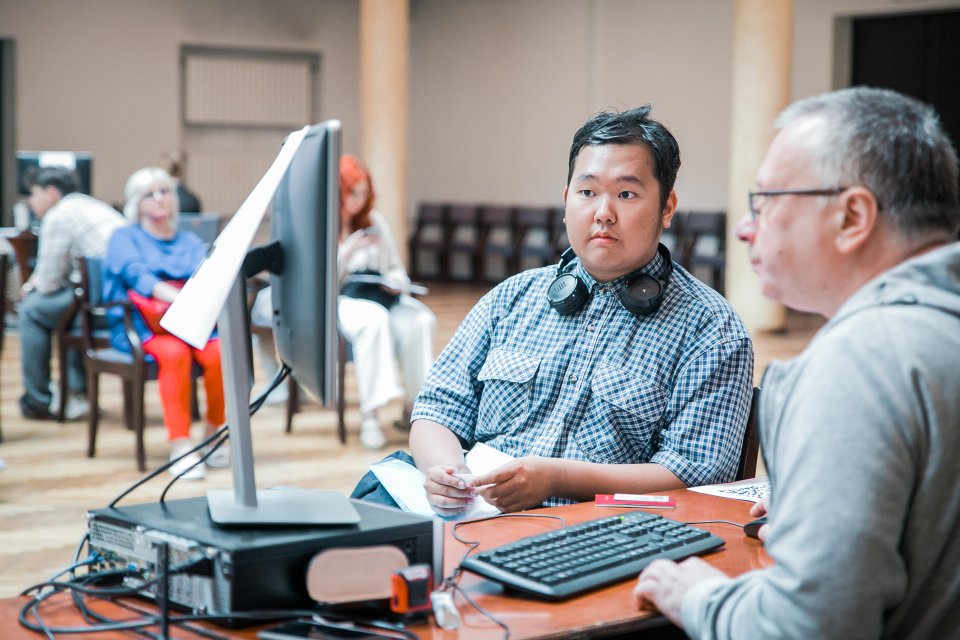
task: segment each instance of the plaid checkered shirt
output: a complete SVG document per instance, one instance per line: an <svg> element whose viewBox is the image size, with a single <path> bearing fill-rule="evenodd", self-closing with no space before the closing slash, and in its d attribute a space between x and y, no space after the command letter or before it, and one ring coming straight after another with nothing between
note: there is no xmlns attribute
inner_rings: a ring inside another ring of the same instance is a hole
<svg viewBox="0 0 960 640"><path fill-rule="evenodd" d="M445 426L469 444L482 442L513 456L544 456L611 464L658 463L690 486L734 480L751 398L753 367L752 345L743 323L726 300L676 264L658 312L638 317L623 308L617 296L627 277L598 284L575 259L572 272L585 282L592 295L580 312L563 317L549 306L545 293L556 275L555 267L530 270L506 280L482 298L470 312L431 369L415 403L412 419L428 419ZM658 254L642 271L660 274L664 261ZM544 505L568 504L570 500L551 496Z"/></svg>
<svg viewBox="0 0 960 640"><path fill-rule="evenodd" d="M79 280L74 274L76 269L76 258L85 256L101 258L104 254L109 240L115 229L126 224L125 218L107 204L83 194L71 193L64 197L43 216L40 231L36 267L28 282L40 293L53 293Z"/></svg>

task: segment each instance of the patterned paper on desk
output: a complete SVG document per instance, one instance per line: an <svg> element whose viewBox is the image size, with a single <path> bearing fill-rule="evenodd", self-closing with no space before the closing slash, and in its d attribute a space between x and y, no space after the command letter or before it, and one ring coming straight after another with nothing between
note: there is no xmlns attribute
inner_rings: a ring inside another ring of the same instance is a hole
<svg viewBox="0 0 960 640"><path fill-rule="evenodd" d="M755 503L770 494L770 483L768 477L761 477L729 483L708 485L697 487L690 487L690 490L714 496L743 500Z"/></svg>

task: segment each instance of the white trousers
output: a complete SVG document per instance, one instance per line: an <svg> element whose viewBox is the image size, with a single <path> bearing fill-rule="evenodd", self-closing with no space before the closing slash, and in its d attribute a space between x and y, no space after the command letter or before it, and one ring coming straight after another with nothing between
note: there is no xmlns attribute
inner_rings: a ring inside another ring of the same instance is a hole
<svg viewBox="0 0 960 640"><path fill-rule="evenodd" d="M380 304L366 300L339 296L339 316L340 330L352 348L361 412L374 410L401 396L412 403L433 361L433 336L437 318L426 305L408 295L402 295L397 303L388 310Z"/></svg>

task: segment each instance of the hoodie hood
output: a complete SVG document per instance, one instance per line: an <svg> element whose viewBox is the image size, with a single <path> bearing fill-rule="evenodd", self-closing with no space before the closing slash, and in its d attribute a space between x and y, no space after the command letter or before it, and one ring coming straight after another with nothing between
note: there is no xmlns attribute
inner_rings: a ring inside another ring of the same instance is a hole
<svg viewBox="0 0 960 640"><path fill-rule="evenodd" d="M871 307L905 304L916 304L940 310L955 316L960 316L960 242L955 242L907 260L869 282L844 303L828 324L834 324L855 313Z"/></svg>

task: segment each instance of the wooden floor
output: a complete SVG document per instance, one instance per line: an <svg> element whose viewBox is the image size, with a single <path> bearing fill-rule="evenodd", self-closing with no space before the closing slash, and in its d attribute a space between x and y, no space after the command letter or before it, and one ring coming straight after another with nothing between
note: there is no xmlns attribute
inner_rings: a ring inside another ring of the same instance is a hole
<svg viewBox="0 0 960 640"><path fill-rule="evenodd" d="M101 403L103 410L96 458L86 458L86 423L29 422L20 417L17 400L22 391L19 366L19 343L16 331L8 331L0 368L0 417L3 435L0 453L8 468L0 474L0 598L14 595L68 565L86 530L85 511L106 506L117 494L140 478L133 456L134 436L121 425L121 391L112 376L103 376ZM357 435L358 413L352 371L347 372L348 444L342 447L336 439L336 413L309 404L295 419L293 434L284 434L282 407L266 406L252 420L258 487L291 486L349 491L371 463L384 454L360 448ZM438 316L437 351L449 340L461 319L487 288L464 286L436 285L424 300ZM756 381L770 360L790 357L804 347L818 323L807 318L793 318L796 328L785 334L756 336ZM148 465L152 468L165 462L168 450L154 383L148 383L147 440ZM178 483L168 495L170 499L201 496L210 488L231 487L230 471L209 469L206 481ZM166 483L166 476L151 481L126 499L125 505L156 500ZM386 451L405 446L406 435L388 428ZM383 423L388 426L400 413L398 403L382 410Z"/></svg>

